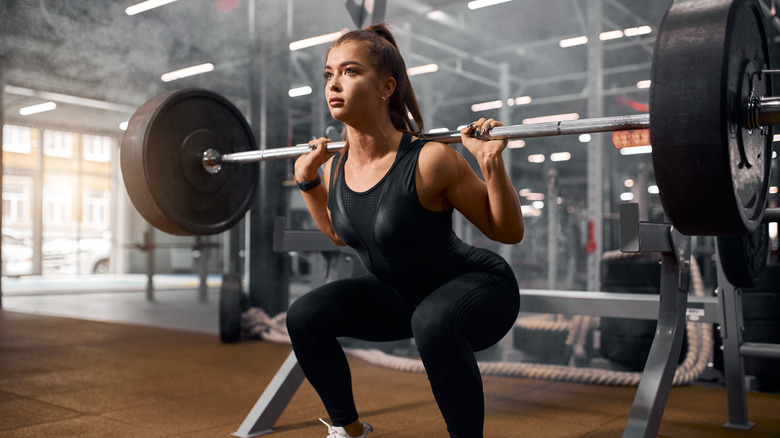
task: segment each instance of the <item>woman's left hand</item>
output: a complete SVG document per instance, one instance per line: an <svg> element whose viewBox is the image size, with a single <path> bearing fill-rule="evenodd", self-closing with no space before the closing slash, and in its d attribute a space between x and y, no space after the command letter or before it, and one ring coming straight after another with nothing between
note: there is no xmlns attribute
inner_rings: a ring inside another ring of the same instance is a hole
<svg viewBox="0 0 780 438"><path fill-rule="evenodd" d="M462 144L475 156L481 164L484 160L501 154L507 145L507 139L495 140L483 139L479 137L486 134L493 128L504 124L492 119L481 118L460 131Z"/></svg>

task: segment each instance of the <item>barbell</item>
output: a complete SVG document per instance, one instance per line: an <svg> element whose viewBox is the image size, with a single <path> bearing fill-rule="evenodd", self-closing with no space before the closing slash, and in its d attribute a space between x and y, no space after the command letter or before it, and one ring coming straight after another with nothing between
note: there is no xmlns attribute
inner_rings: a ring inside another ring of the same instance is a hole
<svg viewBox="0 0 780 438"><path fill-rule="evenodd" d="M664 210L671 224L686 235L748 235L761 224L767 198L773 125L780 122L780 98L773 97L768 45L760 6L756 0L676 1L668 11L658 30L651 70L650 113L646 114L495 127L485 137L513 139L643 129L649 128L656 181ZM235 225L249 209L256 194L260 161L300 156L312 150L308 144L258 151L250 128L240 111L224 97L202 88L170 92L145 102L131 118L121 144L120 162L128 194L139 213L157 229L176 235L203 235L220 233ZM436 134L422 134L422 138L449 143L461 141L459 131ZM337 151L345 144L336 141L327 147Z"/></svg>

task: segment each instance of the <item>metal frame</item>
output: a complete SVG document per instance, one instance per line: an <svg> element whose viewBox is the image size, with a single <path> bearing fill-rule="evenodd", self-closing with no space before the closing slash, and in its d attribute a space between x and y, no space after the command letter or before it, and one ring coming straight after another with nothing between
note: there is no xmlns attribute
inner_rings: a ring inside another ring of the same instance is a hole
<svg viewBox="0 0 780 438"><path fill-rule="evenodd" d="M722 336L729 420L723 427L748 429L755 424L747 420L746 393L743 356L780 357L780 345L741 342L742 321L741 292L726 280L718 258L718 286L716 297L688 297L690 274L691 238L681 234L670 225L641 222L637 204L623 204L620 209L621 247L622 252L662 252L661 286L659 295L612 293L581 291L521 290L521 312L600 316L658 320L656 334L623 433L624 437L653 437L657 435L681 350L686 320L716 323ZM290 354L233 437L247 438L272 433L274 425L304 379L294 353ZM284 229L284 218L275 222L274 251L322 251L332 255L328 272L329 280L350 274L339 268L340 262L351 256L351 250L337 247L319 231L290 231ZM776 221L780 213L779 209L767 209L765 220Z"/></svg>

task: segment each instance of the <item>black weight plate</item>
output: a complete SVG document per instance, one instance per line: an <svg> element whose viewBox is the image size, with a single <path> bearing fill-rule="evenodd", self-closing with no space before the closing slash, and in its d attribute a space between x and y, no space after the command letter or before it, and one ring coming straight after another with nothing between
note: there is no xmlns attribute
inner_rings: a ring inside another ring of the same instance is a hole
<svg viewBox="0 0 780 438"><path fill-rule="evenodd" d="M240 341L241 335L242 298L243 294L241 287L241 277L236 274L224 274L222 280L222 284L220 288L219 303L219 319L220 337L221 341L227 343Z"/></svg>
<svg viewBox="0 0 780 438"><path fill-rule="evenodd" d="M721 265L727 280L734 286L745 288L755 287L760 281L768 260L770 242L768 224L763 224L746 236L720 236L716 238L716 242Z"/></svg>
<svg viewBox="0 0 780 438"><path fill-rule="evenodd" d="M769 67L769 51L760 6L756 0L712 0L708 1L676 1L667 13L658 31L651 74L650 111L654 170L664 210L671 223L681 232L688 235L744 235L756 229L762 220L768 188L772 134L771 126L764 131L748 129L746 125L746 104L752 87L758 96L771 95L771 77L752 74Z"/></svg>
<svg viewBox="0 0 780 438"><path fill-rule="evenodd" d="M202 152L210 148L225 154L255 149L255 142L251 130L241 112L224 97L206 90L188 89L170 93L148 100L131 118L122 141L120 157L122 171L129 197L140 214L153 226L168 233L180 235L207 235L220 233L234 226L245 214L250 207L256 192L259 172L257 164L226 165L216 174L207 173L202 164Z"/></svg>

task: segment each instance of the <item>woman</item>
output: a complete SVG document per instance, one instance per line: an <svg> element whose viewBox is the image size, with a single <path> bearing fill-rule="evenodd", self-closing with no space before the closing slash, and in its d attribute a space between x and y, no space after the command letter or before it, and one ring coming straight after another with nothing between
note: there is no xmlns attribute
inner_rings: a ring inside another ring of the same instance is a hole
<svg viewBox="0 0 780 438"><path fill-rule="evenodd" d="M412 134L424 128L420 112L395 40L385 25L376 25L343 35L329 49L325 65L326 97L332 116L346 125L345 148L333 157L326 149L327 139L312 140L314 150L295 161L295 175L308 208L319 229L338 244L354 247L369 274L325 284L295 301L288 312L287 323L294 350L303 371L323 401L334 426L329 428L329 437L365 437L373 428L359 421L352 393L349 365L336 337L343 336L372 341L390 341L414 337L435 397L451 437L470 438L483 436L484 404L481 376L473 353L496 344L514 324L519 310L518 286L510 266L496 254L464 244L452 231L452 209L457 209L491 239L505 243L521 242L524 230L520 202L508 178L501 155L507 141L484 141L476 137L501 123L480 119L461 131L462 142L476 158L486 181L480 180L463 157L446 144L421 141ZM317 172L325 164L322 179Z"/></svg>

